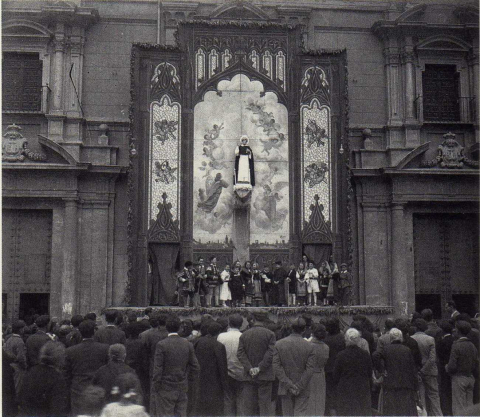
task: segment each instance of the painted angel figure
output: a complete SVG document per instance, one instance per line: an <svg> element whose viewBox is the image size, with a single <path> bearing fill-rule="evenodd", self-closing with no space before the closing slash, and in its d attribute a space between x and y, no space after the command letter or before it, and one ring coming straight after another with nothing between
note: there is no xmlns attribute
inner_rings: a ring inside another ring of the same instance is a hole
<svg viewBox="0 0 480 417"><path fill-rule="evenodd" d="M176 179L175 175L173 174L177 169L177 167L172 168L169 164L168 160L163 161L165 162L160 163L159 161L155 161L155 173L157 177L155 180L157 182L162 182L168 184L173 183Z"/></svg>
<svg viewBox="0 0 480 417"><path fill-rule="evenodd" d="M154 126L155 130L154 132L155 138L159 140L163 144L169 139L175 139L175 134L177 122L175 121L168 121L164 119L160 121L155 121Z"/></svg>
<svg viewBox="0 0 480 417"><path fill-rule="evenodd" d="M326 138L326 130L317 125L316 121L312 119L309 119L305 131L305 136L308 148L315 144L317 147L324 146L325 142L321 140Z"/></svg>
<svg viewBox="0 0 480 417"><path fill-rule="evenodd" d="M249 140L247 136L243 135L240 139L240 145L236 147L235 152L236 157L235 160L235 184L250 184L252 187L255 186L254 159L253 153L252 149L248 145Z"/></svg>
<svg viewBox="0 0 480 417"><path fill-rule="evenodd" d="M226 181L222 179L222 173L217 173L214 180L210 175L206 180L206 185L205 189L199 188L199 198L200 200L197 205L198 208L207 213L211 213L216 206L222 192L223 188L227 188L229 185Z"/></svg>

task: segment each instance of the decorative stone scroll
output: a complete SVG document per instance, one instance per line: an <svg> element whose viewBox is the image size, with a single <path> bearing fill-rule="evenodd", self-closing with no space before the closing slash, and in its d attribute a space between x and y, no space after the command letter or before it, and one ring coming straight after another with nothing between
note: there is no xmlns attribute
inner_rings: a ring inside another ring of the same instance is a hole
<svg viewBox="0 0 480 417"><path fill-rule="evenodd" d="M158 212L156 220L154 221L149 230L147 236L147 241L150 243L167 243L180 242L179 224L178 220L173 220L171 210L172 206L171 203L167 203L167 194L163 192L162 198L163 202L158 203Z"/></svg>
<svg viewBox="0 0 480 417"><path fill-rule="evenodd" d="M329 244L333 243L333 237L331 229L330 222L325 220L323 213L324 208L322 204L319 204L319 197L316 193L314 197L315 203L310 205L311 214L308 222L304 221L304 226L302 242L304 243L325 243Z"/></svg>
<svg viewBox="0 0 480 417"><path fill-rule="evenodd" d="M2 153L2 162L23 162L27 159L38 162L46 160L46 155L31 151L28 147L28 142L20 132L22 128L15 124L13 124L8 126L4 135L3 134Z"/></svg>
<svg viewBox="0 0 480 417"><path fill-rule="evenodd" d="M460 169L464 167L464 165L470 166L474 168L478 168L478 161L471 160L465 157L464 152L464 147L459 144L455 139L455 134L449 132L444 135L443 134L444 140L438 147L436 159L422 162L421 167L432 167L439 166L440 168L455 169Z"/></svg>

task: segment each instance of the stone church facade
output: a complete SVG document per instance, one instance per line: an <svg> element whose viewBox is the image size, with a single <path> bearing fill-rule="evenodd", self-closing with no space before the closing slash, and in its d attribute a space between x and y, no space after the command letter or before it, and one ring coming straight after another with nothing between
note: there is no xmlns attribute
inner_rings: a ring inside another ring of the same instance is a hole
<svg viewBox="0 0 480 417"><path fill-rule="evenodd" d="M332 255L338 263L347 262L353 277L354 305L392 306L398 315L430 306L439 317L447 300L454 299L470 313L478 311L478 152L478 8L473 2L430 2L336 1L253 1L211 2L207 0L167 2L126 0L14 1L2 1L2 135L3 315L8 319L26 316L33 309L59 317L125 305L169 304L175 289L173 274L186 260L218 255L220 265L247 256L265 266L278 259L297 264L304 253L317 263ZM232 195L233 153L241 133L249 135L255 158L255 184L245 217L251 225L247 233L239 226L241 205Z"/></svg>

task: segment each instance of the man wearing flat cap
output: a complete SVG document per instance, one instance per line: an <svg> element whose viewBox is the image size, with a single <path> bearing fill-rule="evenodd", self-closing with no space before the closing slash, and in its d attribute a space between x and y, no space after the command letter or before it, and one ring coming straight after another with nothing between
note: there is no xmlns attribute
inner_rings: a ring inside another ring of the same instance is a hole
<svg viewBox="0 0 480 417"><path fill-rule="evenodd" d="M255 310L253 313L253 323L252 327L244 332L240 338L237 356L244 368L245 380L241 394L241 411L239 415L253 416L257 415L266 416L270 416L275 413L271 406L272 402L272 385L275 377L273 372L272 363L273 351L276 339L274 333L264 326L268 320L268 312L264 310ZM258 401L253 401L254 397Z"/></svg>
<svg viewBox="0 0 480 417"><path fill-rule="evenodd" d="M278 394L282 402L282 410L284 416L306 416L308 412L309 386L310 379L314 372L315 364L315 354L313 344L305 340L302 335L305 330L306 324L304 318L297 318L292 324L293 333L287 337L276 342L274 350L273 361L273 367L275 375L279 380Z"/></svg>

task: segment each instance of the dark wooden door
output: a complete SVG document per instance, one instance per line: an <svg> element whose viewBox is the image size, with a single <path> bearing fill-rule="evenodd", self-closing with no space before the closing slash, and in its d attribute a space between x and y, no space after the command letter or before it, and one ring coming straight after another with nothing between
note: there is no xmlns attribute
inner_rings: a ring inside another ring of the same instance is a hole
<svg viewBox="0 0 480 417"><path fill-rule="evenodd" d="M420 311L424 308L431 308L438 318L442 313L446 302L452 299L463 300L463 305L458 305L461 311L472 311L478 308L478 285L479 269L478 230L478 216L474 214L416 214L414 218L414 254L415 276L416 310Z"/></svg>
<svg viewBox="0 0 480 417"><path fill-rule="evenodd" d="M2 239L3 248L2 253L2 290L7 302L5 313L9 319L15 319L19 317L21 299L31 299L27 297L21 297L21 294L48 294L50 290L50 278L52 223L52 212L48 210L2 210L2 219L3 234ZM38 307L43 311L45 302L43 297Z"/></svg>

